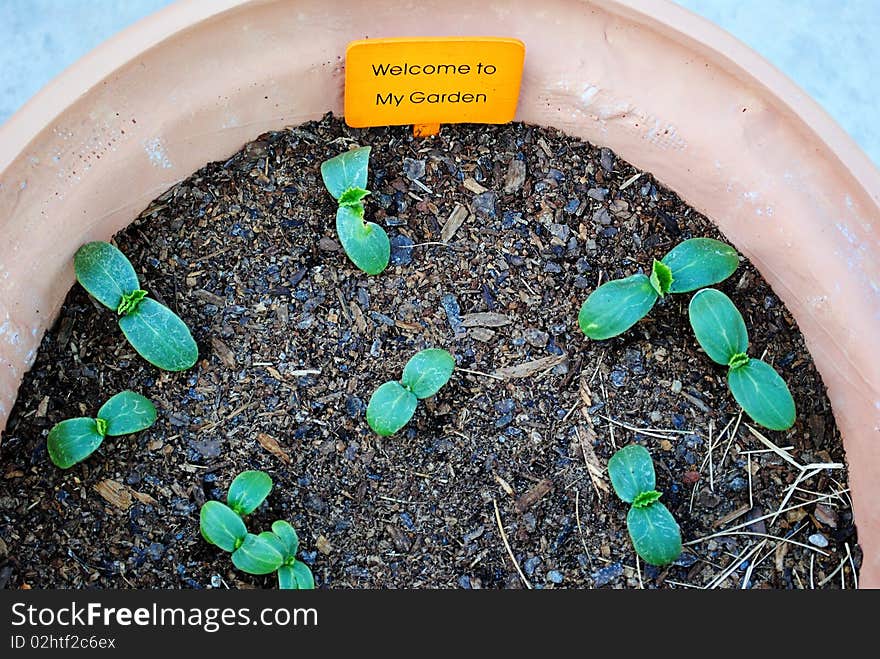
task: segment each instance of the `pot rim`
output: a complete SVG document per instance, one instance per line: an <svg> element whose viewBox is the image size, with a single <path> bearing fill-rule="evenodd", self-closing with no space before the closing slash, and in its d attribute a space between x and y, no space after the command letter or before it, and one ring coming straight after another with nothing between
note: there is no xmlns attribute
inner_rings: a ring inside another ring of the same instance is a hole
<svg viewBox="0 0 880 659"><path fill-rule="evenodd" d="M628 17L638 16L640 21L661 33L692 45L704 52L714 52L726 66L728 72L735 71L741 79L752 81L803 122L858 182L880 205L880 170L854 140L824 108L783 72L750 47L716 24L669 0L604 0L603 9ZM141 19L100 44L56 76L11 116L0 128L0 172L6 169L43 129L78 100L128 62L195 24L260 0L178 0L173 3Z"/></svg>

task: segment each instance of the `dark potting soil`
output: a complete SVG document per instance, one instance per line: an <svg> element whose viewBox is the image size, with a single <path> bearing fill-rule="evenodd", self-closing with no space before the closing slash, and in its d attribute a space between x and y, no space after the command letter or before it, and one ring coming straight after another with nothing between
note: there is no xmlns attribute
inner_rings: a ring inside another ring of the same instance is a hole
<svg viewBox="0 0 880 659"><path fill-rule="evenodd" d="M231 479L243 469L265 469L276 483L266 505L246 520L251 531L266 530L274 519L289 519L301 534L301 558L312 566L319 587L577 587L740 586L784 588L852 587L859 557L843 466L795 483L801 471L779 454L785 452L802 465L845 461L823 385L792 317L748 261L721 287L742 310L750 331L752 354L773 363L790 385L799 411L792 431L752 434L725 385L725 373L697 347L686 316L689 295L667 297L632 331L606 342L589 341L576 326L577 309L599 282L643 271L679 241L692 236L722 237L713 225L653 179L604 150L552 130L523 125L445 127L438 137L414 140L406 127L355 130L328 116L324 121L261 136L225 162L211 163L154 201L115 241L133 262L145 289L183 316L200 345L200 361L187 373L164 373L141 360L123 338L112 315L75 285L24 381L0 449L0 581L6 588L85 587L140 588L275 587L274 579L235 572L228 556L199 536L199 506L209 499L223 499ZM611 493L604 467L617 446L642 442L654 457L663 500L681 524L686 549L675 565L660 569L637 562L624 525L627 507ZM392 266L375 278L359 273L341 250L334 232L335 203L321 185L320 162L355 145L372 145L367 217L387 228L393 244ZM63 418L93 414L110 395L129 387L153 399L160 418L147 432L107 440L95 455L65 472L52 466L45 449L47 431ZM442 346L455 355L459 369L437 396L420 404L412 422L395 437L380 439L367 426L364 407L378 384L397 377L415 350Z"/></svg>

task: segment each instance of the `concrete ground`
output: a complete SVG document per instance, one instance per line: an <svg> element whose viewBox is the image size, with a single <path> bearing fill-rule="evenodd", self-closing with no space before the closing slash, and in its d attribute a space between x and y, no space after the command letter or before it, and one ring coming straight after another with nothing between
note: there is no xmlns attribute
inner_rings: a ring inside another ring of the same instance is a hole
<svg viewBox="0 0 880 659"><path fill-rule="evenodd" d="M770 60L816 99L855 139L875 162L880 164L880 18L880 0L676 0L680 4L719 24ZM172 0L0 0L0 124L4 121L54 76L101 42L142 17L168 4Z"/></svg>

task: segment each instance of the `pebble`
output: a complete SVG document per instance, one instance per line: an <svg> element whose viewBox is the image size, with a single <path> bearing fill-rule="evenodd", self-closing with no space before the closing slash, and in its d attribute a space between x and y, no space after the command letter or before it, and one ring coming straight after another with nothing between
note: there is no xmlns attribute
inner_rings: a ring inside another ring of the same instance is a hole
<svg viewBox="0 0 880 659"><path fill-rule="evenodd" d="M463 575L459 577L458 582L459 586L464 589L471 589L471 581L469 575Z"/></svg>
<svg viewBox="0 0 880 659"><path fill-rule="evenodd" d="M162 543L154 542L149 545L146 551L147 555L154 561L159 561L162 557L165 551L165 547Z"/></svg>
<svg viewBox="0 0 880 659"><path fill-rule="evenodd" d="M610 149L606 148L600 148L600 164L605 171L612 174L615 162L615 157L613 153Z"/></svg>
<svg viewBox="0 0 880 659"><path fill-rule="evenodd" d="M746 479L741 476L735 476L730 480L729 486L732 490L737 491L745 491L748 487L748 483Z"/></svg>
<svg viewBox="0 0 880 659"><path fill-rule="evenodd" d="M418 160L410 158L404 158L403 163L403 171L407 178L414 181L422 178L426 172L426 160Z"/></svg>
<svg viewBox="0 0 880 659"><path fill-rule="evenodd" d="M515 408L515 401L511 398L506 398L494 403L493 407L496 412L500 415L508 414L512 412Z"/></svg>
<svg viewBox="0 0 880 659"><path fill-rule="evenodd" d="M679 556L672 564L684 568L690 567L696 563L698 559L695 555L688 552L682 552Z"/></svg>
<svg viewBox="0 0 880 659"><path fill-rule="evenodd" d="M609 377L613 385L618 388L622 387L626 383L627 375L625 371L621 369L615 368L611 372Z"/></svg>
<svg viewBox="0 0 880 659"><path fill-rule="evenodd" d="M555 584L561 584L565 578L562 573L556 570L550 570L547 575L548 580Z"/></svg>
<svg viewBox="0 0 880 659"><path fill-rule="evenodd" d="M351 395L346 398L345 405L346 413L352 418L357 418L365 410L365 406L363 402L359 397Z"/></svg>
<svg viewBox="0 0 880 659"><path fill-rule="evenodd" d="M829 543L827 539L823 534L819 533L814 533L808 537L808 541L815 546L821 548L827 547Z"/></svg>
<svg viewBox="0 0 880 659"><path fill-rule="evenodd" d="M518 191L522 186L526 177L526 166L524 161L516 159L511 161L505 176L504 193L512 193Z"/></svg>
<svg viewBox="0 0 880 659"><path fill-rule="evenodd" d="M609 190L605 188L590 188L587 193L587 196L590 198L600 202L605 201Z"/></svg>
<svg viewBox="0 0 880 659"><path fill-rule="evenodd" d="M603 207L595 211L592 216L593 221L603 225L609 225L611 222L611 217L607 209Z"/></svg>
<svg viewBox="0 0 880 659"><path fill-rule="evenodd" d="M527 343L534 347L539 348L546 346L549 339L549 333L533 328L527 328L524 332L524 337Z"/></svg>
<svg viewBox="0 0 880 659"><path fill-rule="evenodd" d="M662 416L660 412L655 410L651 412L650 416L652 423L658 423L662 420Z"/></svg>
<svg viewBox="0 0 880 659"><path fill-rule="evenodd" d="M817 520L825 525L833 528L837 528L838 522L838 517L836 512L832 507L825 504L820 503L816 505L814 513Z"/></svg>
<svg viewBox="0 0 880 659"><path fill-rule="evenodd" d="M414 243L409 237L402 235L397 235L392 238L390 242L391 247L390 264L398 266L409 265L412 261L413 248Z"/></svg>
<svg viewBox="0 0 880 659"><path fill-rule="evenodd" d="M474 211L478 214L490 217L495 217L496 213L495 206L496 194L492 191L487 191L477 195L473 199L473 203Z"/></svg>
<svg viewBox="0 0 880 659"><path fill-rule="evenodd" d="M532 576L538 566L541 562L541 558L536 556L532 556L525 560L523 564L523 569L527 576Z"/></svg>
<svg viewBox="0 0 880 659"><path fill-rule="evenodd" d="M467 332L462 323L460 312L460 307L456 297L452 294L446 294L441 299L441 305L447 317L447 320L456 337L460 337L465 336Z"/></svg>
<svg viewBox="0 0 880 659"><path fill-rule="evenodd" d="M566 213L572 214L576 212L580 205L580 200L576 198L571 198L566 204L563 209Z"/></svg>
<svg viewBox="0 0 880 659"><path fill-rule="evenodd" d="M557 263L551 262L546 262L543 268L544 272L553 273L561 273L562 269Z"/></svg>
<svg viewBox="0 0 880 659"><path fill-rule="evenodd" d="M576 262L575 266L578 273L581 274L592 271L592 267L589 262L584 256Z"/></svg>
<svg viewBox="0 0 880 659"><path fill-rule="evenodd" d="M622 564L618 562L614 562L605 567L604 567L593 572L591 576L594 581L594 587L601 587L606 585L623 574L624 570Z"/></svg>
<svg viewBox="0 0 880 659"><path fill-rule="evenodd" d="M222 578L219 574L215 574L211 576L210 583L212 588L220 588L222 584Z"/></svg>
<svg viewBox="0 0 880 659"><path fill-rule="evenodd" d="M681 381L677 380L673 380L672 384L671 385L671 391L674 393L680 393L682 389L682 385Z"/></svg>
<svg viewBox="0 0 880 659"><path fill-rule="evenodd" d="M570 234L570 227L566 224L553 223L549 225L549 230L551 235L558 239L562 242L566 242Z"/></svg>

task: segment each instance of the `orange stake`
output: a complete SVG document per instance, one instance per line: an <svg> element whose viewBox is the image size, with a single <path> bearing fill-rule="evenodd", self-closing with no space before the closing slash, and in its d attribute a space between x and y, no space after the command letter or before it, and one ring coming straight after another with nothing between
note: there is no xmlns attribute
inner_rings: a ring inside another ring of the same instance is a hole
<svg viewBox="0 0 880 659"><path fill-rule="evenodd" d="M440 123L428 123L424 124L413 124L413 136L417 138L430 136L439 134L440 130Z"/></svg>

